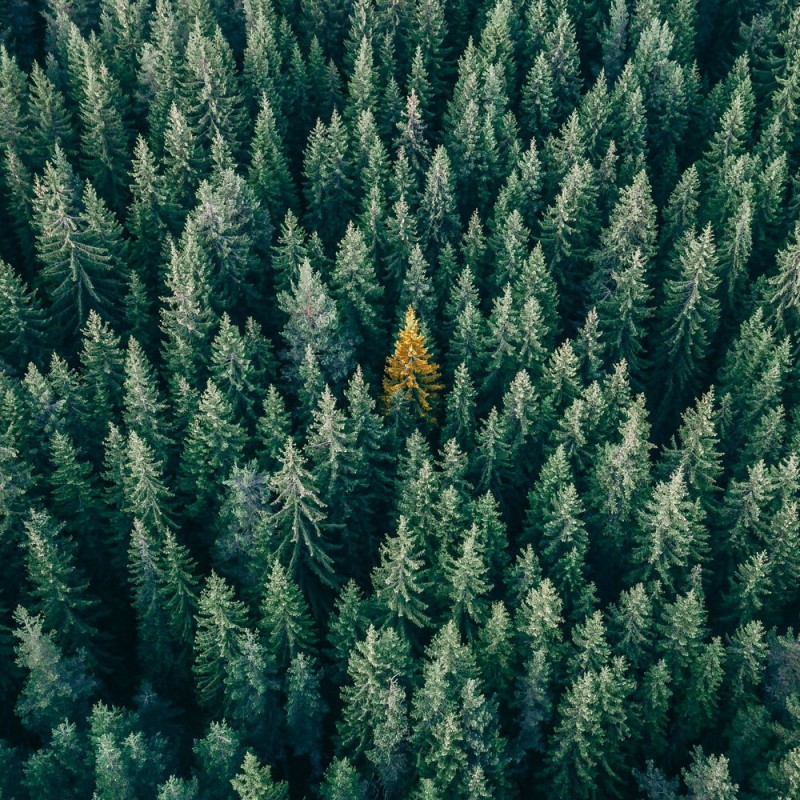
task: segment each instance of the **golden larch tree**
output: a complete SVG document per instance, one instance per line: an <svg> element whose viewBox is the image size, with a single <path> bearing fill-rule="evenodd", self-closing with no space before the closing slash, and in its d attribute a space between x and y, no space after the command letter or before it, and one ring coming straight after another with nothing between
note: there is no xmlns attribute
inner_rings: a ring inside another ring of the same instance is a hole
<svg viewBox="0 0 800 800"><path fill-rule="evenodd" d="M421 332L413 306L409 306L405 316L404 324L397 337L394 352L387 360L383 385L383 400L385 414L400 405L410 404L416 406L419 416L433 423L432 402L444 386L439 382L440 378L439 366L431 361L431 356L426 347L425 337Z"/></svg>

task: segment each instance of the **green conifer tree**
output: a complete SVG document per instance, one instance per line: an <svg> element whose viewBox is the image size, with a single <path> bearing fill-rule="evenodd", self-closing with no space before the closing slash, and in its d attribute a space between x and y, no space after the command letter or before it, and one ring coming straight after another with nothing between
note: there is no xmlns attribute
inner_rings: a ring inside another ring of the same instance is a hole
<svg viewBox="0 0 800 800"><path fill-rule="evenodd" d="M333 587L336 582L329 542L325 541L327 530L324 505L318 495L312 476L305 467L305 460L290 437L286 439L282 452L280 469L271 476L270 488L274 495L268 522L274 537L274 550L294 580L304 589L311 581L312 576L326 586Z"/></svg>

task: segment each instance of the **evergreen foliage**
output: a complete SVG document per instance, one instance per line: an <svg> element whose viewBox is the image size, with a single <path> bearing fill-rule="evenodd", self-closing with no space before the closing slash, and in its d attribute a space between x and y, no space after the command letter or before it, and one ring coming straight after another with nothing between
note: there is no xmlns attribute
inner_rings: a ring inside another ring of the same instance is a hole
<svg viewBox="0 0 800 800"><path fill-rule="evenodd" d="M798 611L800 591L800 11L789 0L298 0L5 0L0 15L0 798L443 800L526 798L800 798Z"/></svg>

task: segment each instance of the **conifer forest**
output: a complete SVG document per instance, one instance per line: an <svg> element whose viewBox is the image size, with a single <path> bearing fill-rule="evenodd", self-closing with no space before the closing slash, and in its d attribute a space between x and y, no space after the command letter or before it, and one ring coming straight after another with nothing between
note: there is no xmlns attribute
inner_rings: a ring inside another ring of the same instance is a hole
<svg viewBox="0 0 800 800"><path fill-rule="evenodd" d="M794 800L800 799L800 4L795 0L0 0L0 799L15 800Z"/></svg>

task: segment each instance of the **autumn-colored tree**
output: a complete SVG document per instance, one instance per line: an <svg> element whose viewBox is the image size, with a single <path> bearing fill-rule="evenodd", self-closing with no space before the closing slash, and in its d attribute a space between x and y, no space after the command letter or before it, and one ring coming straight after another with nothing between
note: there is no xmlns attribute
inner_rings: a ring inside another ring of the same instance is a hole
<svg viewBox="0 0 800 800"><path fill-rule="evenodd" d="M384 393L383 398L385 414L388 414L397 408L410 406L416 409L421 418L430 422L434 421L432 403L444 385L439 383L440 374L438 365L432 361L426 343L426 338L420 330L414 307L410 306L406 312L404 324L397 337L394 353L387 360L383 385Z"/></svg>

